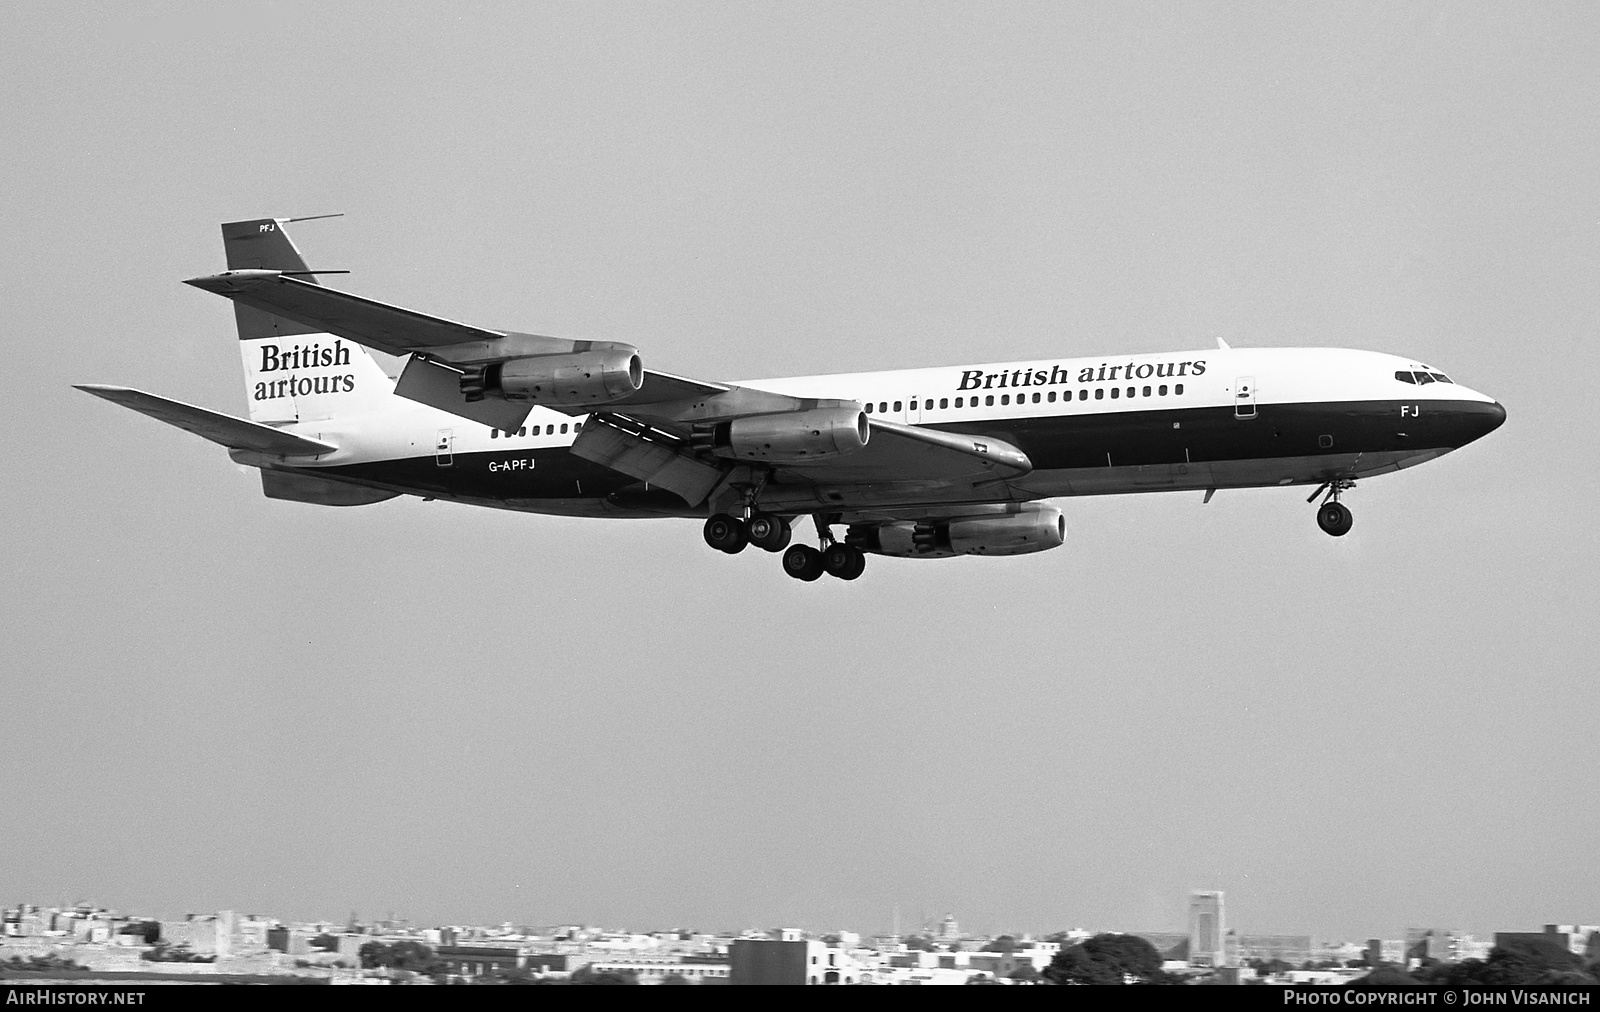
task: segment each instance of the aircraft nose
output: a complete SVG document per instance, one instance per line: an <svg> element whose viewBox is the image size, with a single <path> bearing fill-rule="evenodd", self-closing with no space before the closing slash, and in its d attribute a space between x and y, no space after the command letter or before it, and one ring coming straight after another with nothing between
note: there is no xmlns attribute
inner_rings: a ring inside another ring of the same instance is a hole
<svg viewBox="0 0 1600 1012"><path fill-rule="evenodd" d="M1507 413L1502 404L1496 402L1470 404L1460 413L1459 424L1460 446L1483 437L1501 426L1507 418Z"/></svg>

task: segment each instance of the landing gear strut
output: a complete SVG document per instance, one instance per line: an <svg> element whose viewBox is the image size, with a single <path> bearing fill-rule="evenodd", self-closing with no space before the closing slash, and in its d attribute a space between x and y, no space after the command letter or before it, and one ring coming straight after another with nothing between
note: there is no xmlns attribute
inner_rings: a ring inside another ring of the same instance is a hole
<svg viewBox="0 0 1600 1012"><path fill-rule="evenodd" d="M1348 533L1353 524L1353 516L1350 510L1339 501L1340 493L1354 487L1354 481L1350 479L1336 479L1321 486L1308 498L1308 502L1313 501L1326 489L1328 493L1327 497L1318 509L1317 520L1319 527L1330 536L1339 537Z"/></svg>

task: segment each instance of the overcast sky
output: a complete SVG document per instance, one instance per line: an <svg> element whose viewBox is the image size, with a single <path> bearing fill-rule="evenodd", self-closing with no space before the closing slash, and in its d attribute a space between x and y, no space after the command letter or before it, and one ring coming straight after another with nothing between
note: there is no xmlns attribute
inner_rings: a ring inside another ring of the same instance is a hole
<svg viewBox="0 0 1600 1012"><path fill-rule="evenodd" d="M1593 4L1019 4L155 5L9 4L0 15L0 322L5 328L0 408L13 441L3 491L0 903L93 901L163 916L233 907L292 919L394 913L417 921L884 930L953 912L968 930L1181 929L1189 889L1226 889L1230 928L1363 939L1433 924L1483 933L1600 918L1595 792L1597 566L1594 385L1600 360L1600 9ZM766 553L715 554L692 521L575 521L405 500L346 510L272 501L220 448L70 389L71 382L120 383L241 415L246 405L230 306L179 281L223 268L219 221L332 213L293 232L313 267L352 269L351 291L485 326L637 343L650 367L711 379L1234 346L1347 346L1414 356L1501 400L1510 421L1478 445L1352 492L1353 533L1325 537L1301 488L1067 500L1068 545L1039 557L872 562L861 581L799 584Z"/></svg>

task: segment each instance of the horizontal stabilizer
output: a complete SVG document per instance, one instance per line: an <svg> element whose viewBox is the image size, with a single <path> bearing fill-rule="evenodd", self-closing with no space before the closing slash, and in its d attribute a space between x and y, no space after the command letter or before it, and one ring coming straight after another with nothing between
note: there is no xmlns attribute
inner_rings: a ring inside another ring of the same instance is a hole
<svg viewBox="0 0 1600 1012"><path fill-rule="evenodd" d="M125 387L83 384L76 388L197 435L231 449L249 450L277 456L314 456L332 453L338 449L334 445L285 432L274 428Z"/></svg>

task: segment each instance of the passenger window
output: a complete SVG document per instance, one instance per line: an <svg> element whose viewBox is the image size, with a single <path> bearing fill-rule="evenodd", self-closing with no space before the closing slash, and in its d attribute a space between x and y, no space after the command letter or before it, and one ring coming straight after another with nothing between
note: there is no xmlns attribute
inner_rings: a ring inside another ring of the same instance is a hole
<svg viewBox="0 0 1600 1012"><path fill-rule="evenodd" d="M961 397L956 397L953 405L957 408L962 408L965 400Z"/></svg>
<svg viewBox="0 0 1600 1012"><path fill-rule="evenodd" d="M566 434L568 430L568 426L565 422L560 427L560 431L562 434Z"/></svg>
<svg viewBox="0 0 1600 1012"><path fill-rule="evenodd" d="M1039 403L1041 399L1041 395L1035 391L1031 398L1033 403ZM1052 397L1053 400L1053 394Z"/></svg>
<svg viewBox="0 0 1600 1012"><path fill-rule="evenodd" d="M1050 391L1047 398L1048 402L1052 403L1056 402L1057 397L1057 393L1054 391ZM1070 400L1070 394L1069 397Z"/></svg>
<svg viewBox="0 0 1600 1012"><path fill-rule="evenodd" d="M527 426L519 427L518 434L519 437L525 437L527 434Z"/></svg>
<svg viewBox="0 0 1600 1012"><path fill-rule="evenodd" d="M1078 399L1081 401L1088 399L1088 389L1081 389L1078 393Z"/></svg>
<svg viewBox="0 0 1600 1012"><path fill-rule="evenodd" d="M1130 386L1127 390L1127 395L1130 399L1136 395L1136 388Z"/></svg>
<svg viewBox="0 0 1600 1012"><path fill-rule="evenodd" d="M895 401L893 405L893 410L898 413L903 410L902 406L903 402L899 401Z"/></svg>
<svg viewBox="0 0 1600 1012"><path fill-rule="evenodd" d="M1114 400L1120 397L1121 388L1111 388L1110 395Z"/></svg>
<svg viewBox="0 0 1600 1012"><path fill-rule="evenodd" d="M500 430L496 429L491 429L491 439L495 439L499 438L499 434Z"/></svg>
<svg viewBox="0 0 1600 1012"><path fill-rule="evenodd" d="M1179 383L1174 385L1174 391L1175 395L1182 395L1184 392L1184 384Z"/></svg>
<svg viewBox="0 0 1600 1012"><path fill-rule="evenodd" d="M918 400L913 400L909 402L909 410L914 411L918 410Z"/></svg>
<svg viewBox="0 0 1600 1012"><path fill-rule="evenodd" d="M1001 402L1002 406L1009 405L1010 401L1010 395L1001 395Z"/></svg>
<svg viewBox="0 0 1600 1012"><path fill-rule="evenodd" d="M1104 398L1104 388L1097 388L1094 393L1095 399L1099 400Z"/></svg>
<svg viewBox="0 0 1600 1012"><path fill-rule="evenodd" d="M1415 384L1415 380L1411 372L1407 371L1396 371L1394 374L1395 379L1410 384Z"/></svg>
<svg viewBox="0 0 1600 1012"><path fill-rule="evenodd" d="M555 431L555 427L553 423L546 426L545 433L547 435L553 435Z"/></svg>
<svg viewBox="0 0 1600 1012"><path fill-rule="evenodd" d="M948 398L941 398L939 402L939 408L942 410L948 407Z"/></svg>
<svg viewBox="0 0 1600 1012"><path fill-rule="evenodd" d="M994 402L994 395L986 395L985 400L986 406L993 406Z"/></svg>
<svg viewBox="0 0 1600 1012"><path fill-rule="evenodd" d="M1142 392L1142 396L1148 397L1151 396L1152 391L1150 386L1144 386Z"/></svg>
<svg viewBox="0 0 1600 1012"><path fill-rule="evenodd" d="M1160 385L1158 388L1158 394L1161 396L1166 396L1168 393L1168 389L1167 385Z"/></svg>

